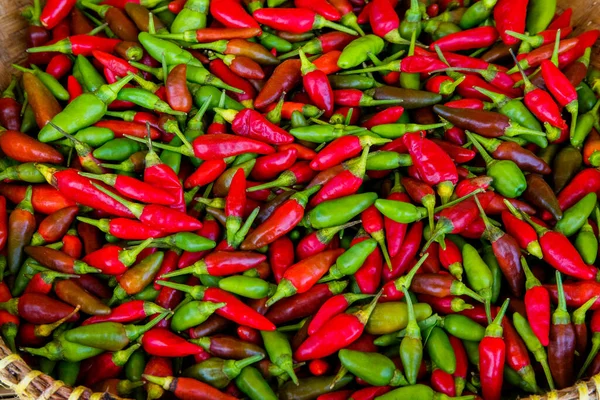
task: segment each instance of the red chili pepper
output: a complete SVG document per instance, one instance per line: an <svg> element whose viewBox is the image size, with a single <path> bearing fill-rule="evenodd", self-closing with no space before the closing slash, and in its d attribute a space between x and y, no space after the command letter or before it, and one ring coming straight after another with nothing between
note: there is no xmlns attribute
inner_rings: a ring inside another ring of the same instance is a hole
<svg viewBox="0 0 600 400"><path fill-rule="evenodd" d="M513 325L507 317L502 320L503 334L504 340L506 344L506 357L505 361L507 365L518 373L523 380L534 387L537 386L534 372L531 363L527 348L523 340L515 329Z"/></svg>
<svg viewBox="0 0 600 400"><path fill-rule="evenodd" d="M445 268L458 280L462 280L463 266L463 260L462 253L456 244L450 240L444 237L445 248L440 245L439 254L439 258L442 265Z"/></svg>
<svg viewBox="0 0 600 400"><path fill-rule="evenodd" d="M98 316L93 316L82 322L82 325L88 325L103 322L115 322L123 324L138 322L143 320L153 315L165 312L164 308L160 307L153 303L141 300L131 300L112 309L110 315Z"/></svg>
<svg viewBox="0 0 600 400"><path fill-rule="evenodd" d="M67 17L75 5L77 0L48 0L45 5L40 16L40 21L46 29L52 29L55 27L63 20Z"/></svg>
<svg viewBox="0 0 600 400"><path fill-rule="evenodd" d="M227 169L227 165L223 159L216 159L203 162L184 182L184 186L186 189L190 189L194 187L200 187L205 186L213 182Z"/></svg>
<svg viewBox="0 0 600 400"><path fill-rule="evenodd" d="M274 295L270 297L266 304L268 307L285 297L289 297L297 293L304 293L314 286L318 280L322 278L328 271L335 261L344 251L343 249L338 249L334 250L329 250L315 255L300 261L287 269L284 274L282 279L278 285L277 289Z"/></svg>
<svg viewBox="0 0 600 400"><path fill-rule="evenodd" d="M430 140L417 133L409 133L402 136L403 140L420 175L426 183L432 186L438 185L438 191L443 203L447 202L451 195L455 184L459 181L456 167L447 153L437 145Z"/></svg>
<svg viewBox="0 0 600 400"><path fill-rule="evenodd" d="M75 259L81 258L82 254L83 245L80 239L77 235L77 231L74 229L69 229L65 235L63 236L62 241L63 246L61 250L66 254Z"/></svg>
<svg viewBox="0 0 600 400"><path fill-rule="evenodd" d="M253 17L248 14L240 2L231 0L210 1L210 13L215 19L225 26L231 28L260 28L260 27Z"/></svg>
<svg viewBox="0 0 600 400"><path fill-rule="evenodd" d="M313 63L318 69L322 71L326 74L329 75L340 71L341 69L337 64L342 51L336 50L331 51L320 56L320 57L313 61Z"/></svg>
<svg viewBox="0 0 600 400"><path fill-rule="evenodd" d="M565 107L572 116L572 121L576 121L578 110L578 101L577 92L569 80L558 68L554 63L548 60L544 60L541 64L542 75L547 88L561 107ZM574 132L575 123L571 123L571 131Z"/></svg>
<svg viewBox="0 0 600 400"><path fill-rule="evenodd" d="M203 220L203 224L202 228L198 231L196 233L206 238L216 242L220 238L221 228L219 224L211 215L207 215L207 217ZM181 256L178 263L178 268L183 268L187 267L204 258L211 251L207 250L206 251L196 252L184 252Z"/></svg>
<svg viewBox="0 0 600 400"><path fill-rule="evenodd" d="M346 310L353 302L365 299L370 297L369 295L357 294L347 293L349 294L338 295L331 298L326 301L312 318L308 327L308 331L309 335L313 335L332 318Z"/></svg>
<svg viewBox="0 0 600 400"><path fill-rule="evenodd" d="M116 138L123 137L126 135L135 137L140 138L145 138L148 131L145 124L141 124L136 122L122 121L112 120L98 121L94 126L99 127L107 128L114 132ZM150 131L151 139L155 140L161 137L161 132L157 129L151 126Z"/></svg>
<svg viewBox="0 0 600 400"><path fill-rule="evenodd" d="M450 314L455 313L466 310L472 309L474 307L471 305L466 303L462 298L455 296L451 296L439 297L431 295L425 294L419 294L418 298L420 302L425 302L431 305L432 309L436 312L444 314ZM403 292L398 291L399 294Z"/></svg>
<svg viewBox="0 0 600 400"><path fill-rule="evenodd" d="M294 147L286 150L269 155L257 158L251 173L251 177L258 180L265 181L274 179L281 173L288 169L296 162L298 152Z"/></svg>
<svg viewBox="0 0 600 400"><path fill-rule="evenodd" d="M396 256L392 256L392 269L384 269L383 274L384 281L388 281L393 280L404 274L411 266L412 263L419 250L422 238L423 230L423 223L420 221L412 224L402 243L402 244ZM386 232L389 234L386 227Z"/></svg>
<svg viewBox="0 0 600 400"><path fill-rule="evenodd" d="M552 231L532 221L528 215L517 211L513 207L509 207L514 216L520 216L530 224L532 225L538 235L544 259L549 264L562 273L584 280L591 280L596 279L598 272L596 268L585 264L573 244L563 234L556 231Z"/></svg>
<svg viewBox="0 0 600 400"><path fill-rule="evenodd" d="M377 387L373 386L372 387L368 387L359 390L353 393L349 399L354 400L373 400L377 397L382 395L388 392L392 389L390 386L381 386Z"/></svg>
<svg viewBox="0 0 600 400"><path fill-rule="evenodd" d="M232 87L242 90L242 94L227 90L227 94L245 106L250 107L254 98L256 97L256 91L247 79L241 77L236 74L227 66L223 60L216 58L209 63L209 70L216 76Z"/></svg>
<svg viewBox="0 0 600 400"><path fill-rule="evenodd" d="M503 380L503 371L505 360L506 344L502 338L503 334L503 329L501 323L508 305L508 300L507 300L492 323L487 327L485 336L479 344L479 363L480 377L482 384L482 389L484 398L490 400L499 400L501 396L501 392Z"/></svg>
<svg viewBox="0 0 600 400"><path fill-rule="evenodd" d="M509 0L499 0L494 9L493 15L501 40L508 46L515 45L520 40L507 34L506 31L513 31L522 34L525 32L528 1L517 2L513 2Z"/></svg>
<svg viewBox="0 0 600 400"><path fill-rule="evenodd" d="M506 231L516 239L522 249L539 258L542 258L542 252L538 241L536 232L530 225L514 216L507 211L502 211L501 215L503 224L504 224Z"/></svg>
<svg viewBox="0 0 600 400"><path fill-rule="evenodd" d="M11 299L0 304L1 308L9 312L14 315L18 315L26 321L32 324L51 324L65 317L69 316L68 322L73 322L77 321L79 317L78 313L73 314L74 308L71 306L42 294L36 293L27 293L18 298Z"/></svg>
<svg viewBox="0 0 600 400"><path fill-rule="evenodd" d="M170 358L163 357L159 357L151 356L144 369L144 374L149 375L164 377L171 376L173 375L173 369L172 362ZM163 396L164 392L163 388L160 386L150 382L147 382L145 389L147 390L149 400L154 400L158 399Z"/></svg>
<svg viewBox="0 0 600 400"><path fill-rule="evenodd" d="M326 19L322 16L308 9L272 8L262 8L255 11L253 14L254 19L260 23L274 29L286 32L295 33L304 33L315 29L330 28L351 34L356 34L356 32L350 29Z"/></svg>
<svg viewBox="0 0 600 400"><path fill-rule="evenodd" d="M304 216L304 210L308 201L309 196L319 190L320 186L315 186L305 191L296 193L289 199L279 207L275 211L269 218L248 235L241 245L241 249L246 250L252 250L260 248L273 242L290 231L301 221Z"/></svg>
<svg viewBox="0 0 600 400"><path fill-rule="evenodd" d="M270 122L261 114L254 110L247 108L238 112L231 110L227 110L217 109L216 111L228 121L231 125L233 132L242 137L233 137L238 141L249 140L262 142L276 145L290 143L294 140L293 136L281 128ZM194 141L194 148L199 148L196 144L198 140L205 137L213 138L217 135L203 135ZM269 151L262 151L258 154L271 154L273 149ZM249 151L257 152L258 151L249 148ZM222 137L227 135L218 135ZM268 146L263 144L263 146L270 147Z"/></svg>
<svg viewBox="0 0 600 400"><path fill-rule="evenodd" d="M555 17L550 24L547 29L552 30L561 29L565 28L570 27L573 10L572 8L568 8L559 15L555 15Z"/></svg>
<svg viewBox="0 0 600 400"><path fill-rule="evenodd" d="M303 85L313 104L325 112L325 117L329 117L332 115L334 107L334 94L326 74L309 61L301 49L299 53L302 64L301 65L301 71L303 78Z"/></svg>
<svg viewBox="0 0 600 400"><path fill-rule="evenodd" d="M328 321L314 334L306 339L294 353L294 359L298 361L304 361L326 357L351 344L359 338L362 334L369 317L374 309L381 294L378 294L366 308L351 314L340 313Z"/></svg>
<svg viewBox="0 0 600 400"><path fill-rule="evenodd" d="M351 222L346 224L338 226L317 230L310 233L303 237L298 243L296 247L296 253L297 259L302 260L326 250L332 243L336 239L336 235L343 230L357 224L357 222Z"/></svg>
<svg viewBox="0 0 600 400"><path fill-rule="evenodd" d="M201 355L205 357L205 359L209 358L210 356L203 348L184 339L175 333L163 328L153 328L144 334L141 341L144 351L152 356L167 357L182 357L192 355Z"/></svg>
<svg viewBox="0 0 600 400"><path fill-rule="evenodd" d="M379 112L371 117L360 126L362 126L368 129L378 125L396 123L404 113L404 108L400 106L393 106L385 109Z"/></svg>
<svg viewBox="0 0 600 400"><path fill-rule="evenodd" d="M269 245L268 260L276 282L278 284L283 278L285 271L294 264L294 251L293 242L287 236L283 236Z"/></svg>
<svg viewBox="0 0 600 400"><path fill-rule="evenodd" d="M328 20L333 21L337 21L342 17L336 8L326 0L294 0L294 5L299 8L307 9L315 12Z"/></svg>
<svg viewBox="0 0 600 400"><path fill-rule="evenodd" d="M77 275L69 274L65 274L60 272L54 271L43 271L35 274L31 279L24 292L25 293L34 293L49 294L52 290L54 281L58 279L62 279L77 278Z"/></svg>
<svg viewBox="0 0 600 400"><path fill-rule="evenodd" d="M115 73L119 76L123 77L127 76L128 72L132 72L134 74L138 74L139 70L131 65L126 61L118 57L108 53L102 51L98 51L94 50L92 53L93 57L103 66L109 69Z"/></svg>
<svg viewBox="0 0 600 400"><path fill-rule="evenodd" d="M447 372L440 369L434 367L430 379L431 387L437 392L443 393L445 395L454 397L456 394L455 382L453 376Z"/></svg>
<svg viewBox="0 0 600 400"><path fill-rule="evenodd" d="M395 257L399 252L407 232L408 224L399 223L387 217L384 217L384 221L387 245L390 257ZM387 199L411 203L409 196L406 193L400 182L399 175L395 173L395 183L388 196Z"/></svg>
<svg viewBox="0 0 600 400"><path fill-rule="evenodd" d="M31 48L27 50L30 53L35 53L51 51L59 52L65 54L82 55L87 57L92 55L94 50L98 50L108 53L112 53L117 45L121 42L120 40L87 35L73 35L47 46L42 46Z"/></svg>
<svg viewBox="0 0 600 400"><path fill-rule="evenodd" d="M383 38L393 43L405 43L406 41L402 39L399 32L400 22L399 17L394 8L394 5L388 0L374 0L369 7L369 21L374 34Z"/></svg>
<svg viewBox="0 0 600 400"><path fill-rule="evenodd" d="M70 72L73 64L70 58L63 54L58 54L53 57L46 67L46 72L53 76L55 79L60 79Z"/></svg>
<svg viewBox="0 0 600 400"><path fill-rule="evenodd" d="M114 188L119 193L132 199L146 203L166 205L171 205L175 203L175 199L172 195L149 184L131 177L123 175L107 174L99 175L80 172L79 174L85 177L99 181L100 181Z"/></svg>
<svg viewBox="0 0 600 400"><path fill-rule="evenodd" d="M160 238L169 234L159 229L152 228L136 220L124 218L105 219L95 220L82 217L78 217L79 220L88 224L95 226L103 232L108 233L120 239L129 240L145 240L149 238ZM89 250L87 254L92 253Z"/></svg>
<svg viewBox="0 0 600 400"><path fill-rule="evenodd" d="M325 201L347 196L356 193L362 184L366 168L367 157L369 152L369 147L365 147L360 158L352 160L344 166L344 170L326 183L321 188L310 201L309 205L313 207Z"/></svg>
<svg viewBox="0 0 600 400"><path fill-rule="evenodd" d="M70 98L69 99L69 103L82 94L83 94L83 88L81 85L73 75L70 75L67 79L67 89L69 93Z"/></svg>
<svg viewBox="0 0 600 400"><path fill-rule="evenodd" d="M483 48L493 45L499 36L498 32L495 27L486 26L474 28L450 34L442 38L435 41L430 45L430 49L433 50L438 46L443 51L459 51Z"/></svg>
<svg viewBox="0 0 600 400"><path fill-rule="evenodd" d="M212 386L195 379L182 377L157 377L149 375L143 375L144 379L157 385L162 386L163 389L171 391L177 398L187 400L235 400L236 397L223 393ZM224 2L227 0L220 0Z"/></svg>
<svg viewBox="0 0 600 400"><path fill-rule="evenodd" d="M379 249L375 249L367 258L363 264L354 275L357 285L362 293L367 294L375 294L379 290L380 286L384 261ZM351 242L349 246L352 246L370 238L364 231L360 231Z"/></svg>

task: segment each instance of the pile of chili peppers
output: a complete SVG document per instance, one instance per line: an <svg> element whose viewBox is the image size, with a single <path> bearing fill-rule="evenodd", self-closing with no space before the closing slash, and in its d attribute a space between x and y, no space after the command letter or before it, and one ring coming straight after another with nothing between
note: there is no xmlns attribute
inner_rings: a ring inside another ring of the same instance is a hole
<svg viewBox="0 0 600 400"><path fill-rule="evenodd" d="M5 342L32 366L64 382L139 400L173 396L187 400L248 398L253 400L494 399L559 390L600 373L600 276L597 271L600 174L600 71L590 66L591 49L600 34L597 29L574 35L570 9L558 14L549 0L369 0L47 0L43 9L37 0L22 12L27 21L27 62L0 97L0 331Z"/></svg>

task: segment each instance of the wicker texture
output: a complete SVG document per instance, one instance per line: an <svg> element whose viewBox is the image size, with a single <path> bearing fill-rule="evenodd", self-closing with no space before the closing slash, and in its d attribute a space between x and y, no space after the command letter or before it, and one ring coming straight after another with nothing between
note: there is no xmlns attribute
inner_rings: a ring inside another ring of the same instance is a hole
<svg viewBox="0 0 600 400"><path fill-rule="evenodd" d="M23 400L35 399L42 400L117 400L121 398L105 393L93 393L89 389L82 387L72 389L44 374L38 371L32 371L20 357L12 354L0 337L0 386L4 386L12 390ZM11 74L15 73L11 66L12 63L19 63L25 59L25 43L24 36L27 23L20 15L22 9L32 2L28 0L0 0L0 40L4 48L0 53L0 88L6 87L10 80ZM600 29L600 0L558 0L558 7L561 11L569 7L573 8L573 14L572 21L576 34L592 29ZM557 391L551 392L544 396L531 396L526 399L533 400L553 399L568 400L600 400L600 374L585 382L579 382L573 387ZM592 63L600 69L600 43L596 43L592 53Z"/></svg>

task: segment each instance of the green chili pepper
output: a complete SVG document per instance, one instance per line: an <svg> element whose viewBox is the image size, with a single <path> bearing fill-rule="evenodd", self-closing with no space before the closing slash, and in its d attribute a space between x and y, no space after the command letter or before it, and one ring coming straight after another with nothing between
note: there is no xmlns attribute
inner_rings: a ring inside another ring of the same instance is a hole
<svg viewBox="0 0 600 400"><path fill-rule="evenodd" d="M40 131L37 138L42 142L49 142L63 138L63 134L51 125L57 126L68 134L72 134L97 122L105 115L108 105L117 98L118 93L133 77L128 76L112 84L101 86L98 90L93 93L85 93L77 97L70 103L58 114L51 119L52 124L45 125Z"/></svg>
<svg viewBox="0 0 600 400"><path fill-rule="evenodd" d="M319 282L328 282L332 280L337 280L346 276L352 275L358 271L365 261L378 246L377 242L373 239L367 239L354 245L347 250L342 255L338 257L335 264L330 269L328 274L322 278Z"/></svg>
<svg viewBox="0 0 600 400"><path fill-rule="evenodd" d="M197 301L190 301L177 309L173 315L171 322L171 328L175 331L179 332L198 325L205 321L217 310L225 306L225 303L217 303Z"/></svg>
<svg viewBox="0 0 600 400"><path fill-rule="evenodd" d="M580 230L575 240L575 246L585 263L589 265L593 265L596 261L598 250L598 241L591 225L586 221Z"/></svg>
<svg viewBox="0 0 600 400"><path fill-rule="evenodd" d="M600 98L596 103L592 109L585 113L581 113L578 115L575 130L571 137L571 144L577 148L581 148L586 138L594 127L599 130L600 124L598 114L600 106Z"/></svg>
<svg viewBox="0 0 600 400"><path fill-rule="evenodd" d="M440 327L434 326L429 335L427 342L427 350L432 362L441 369L450 374L454 374L456 367L456 357L447 335Z"/></svg>
<svg viewBox="0 0 600 400"><path fill-rule="evenodd" d="M260 43L267 49L271 49L275 48L278 53L287 53L293 49L293 45L288 41L278 36L264 30L259 38Z"/></svg>
<svg viewBox="0 0 600 400"><path fill-rule="evenodd" d="M375 126L370 130L374 133L382 137L390 139L394 139L402 137L405 134L409 132L416 132L422 130L430 130L446 126L448 123L441 123L428 125L412 124L404 124L397 123L393 124L384 124Z"/></svg>
<svg viewBox="0 0 600 400"><path fill-rule="evenodd" d="M579 106L579 113L584 114L591 110L597 102L597 98L594 92L585 82L581 82L577 87L578 100Z"/></svg>
<svg viewBox="0 0 600 400"><path fill-rule="evenodd" d="M387 302L385 303L378 303L370 317L366 327L367 332L374 335L381 335L399 331L407 327L408 321L408 311L407 304L403 302ZM431 316L432 312L431 306L426 303L415 303L414 308L417 321L421 321Z"/></svg>
<svg viewBox="0 0 600 400"><path fill-rule="evenodd" d="M310 377L301 379L299 381L299 385L294 384L292 381L286 383L279 388L278 394L280 400L304 400L315 399L323 394L336 391L352 382L353 378L351 375L345 375L339 379L329 376Z"/></svg>
<svg viewBox="0 0 600 400"><path fill-rule="evenodd" d="M485 332L485 328L468 317L458 314L450 314L445 317L442 323L442 327L449 333L463 340L473 341L477 342L484 338Z"/></svg>
<svg viewBox="0 0 600 400"><path fill-rule="evenodd" d="M413 165L412 159L409 154L403 154L391 151L381 151L369 152L365 170L380 170L378 171L387 170L393 170L401 167L405 167Z"/></svg>
<svg viewBox="0 0 600 400"><path fill-rule="evenodd" d="M358 215L374 203L377 198L377 194L373 192L367 192L343 197L341 198L325 201L319 204L308 213L305 218L307 224L316 229L326 228L344 224Z"/></svg>
<svg viewBox="0 0 600 400"><path fill-rule="evenodd" d="M390 391L376 398L379 400L397 400L402 399L421 400L448 399L461 400L474 399L476 396L471 396L449 397L435 391L430 387L423 384L414 384L412 385L403 387Z"/></svg>
<svg viewBox="0 0 600 400"><path fill-rule="evenodd" d="M104 350L74 343L65 339L64 334L61 335L41 348L36 349L32 348L24 348L23 350L31 354L47 358L51 360L59 361L62 360L72 362L78 362L98 355L104 352Z"/></svg>
<svg viewBox="0 0 600 400"><path fill-rule="evenodd" d="M203 68L201 63L189 52L181 48L176 44L172 42L158 38L151 34L146 32L141 32L138 36L139 41L152 58L156 60L161 60L164 54L166 65L171 65L186 64Z"/></svg>
<svg viewBox="0 0 600 400"><path fill-rule="evenodd" d="M463 29L470 29L476 27L480 25L490 16L493 9L497 2L497 0L482 0L470 6L463 15L460 21L460 27Z"/></svg>
<svg viewBox="0 0 600 400"><path fill-rule="evenodd" d="M216 87L207 85L198 87L197 84L195 88L192 85L192 93L196 106L201 107L207 102L209 103L208 107L209 111L216 107L222 107L218 104L223 93ZM224 95L224 101L223 106L227 109L233 109L239 111L243 110L244 106L227 95Z"/></svg>
<svg viewBox="0 0 600 400"><path fill-rule="evenodd" d="M107 128L91 126L80 130L73 137L79 141L84 143L93 147L99 147L108 142L114 139L114 134L111 130ZM71 147L73 146L72 142L68 139L64 139L53 143L64 145Z"/></svg>
<svg viewBox="0 0 600 400"><path fill-rule="evenodd" d="M320 124L316 125L312 125L290 129L290 133L298 139L321 144L322 143L332 141L340 137L358 133L366 130L367 129L353 126L347 126L339 124L333 125L325 124L327 125Z"/></svg>
<svg viewBox="0 0 600 400"><path fill-rule="evenodd" d="M488 245L484 247L482 256L484 261L488 266L491 272L493 277L493 281L491 299L491 303L494 304L497 300L500 293L503 274L496 257L491 246Z"/></svg>
<svg viewBox="0 0 600 400"><path fill-rule="evenodd" d="M524 192L527 187L525 176L519 167L512 160L497 160L493 159L475 138L467 131L465 131L468 137L475 146L486 163L487 175L493 178L492 186L502 195L509 198L514 198L519 196Z"/></svg>
<svg viewBox="0 0 600 400"><path fill-rule="evenodd" d="M328 79L332 88L335 89L353 89L364 90L369 89L375 86L376 82L374 78L369 76L363 75L329 75Z"/></svg>
<svg viewBox="0 0 600 400"><path fill-rule="evenodd" d="M261 331L264 345L267 352L272 363L279 367L289 375L294 383L298 385L298 379L294 371L293 360L292 356L293 352L289 341L287 337L284 333L277 331Z"/></svg>
<svg viewBox="0 0 600 400"><path fill-rule="evenodd" d="M141 150L141 144L126 138L118 138L109 141L94 150L92 154L95 158L112 161L123 161L133 154Z"/></svg>
<svg viewBox="0 0 600 400"><path fill-rule="evenodd" d="M556 11L556 0L530 0L528 4L526 29L530 35L535 35L545 30L553 19Z"/></svg>
<svg viewBox="0 0 600 400"><path fill-rule="evenodd" d="M493 280L494 279L489 267L481 257L477 250L471 244L467 244L462 248L463 264L464 270L471 288L483 297L489 322L492 320L490 308L491 306L492 288L494 283Z"/></svg>
<svg viewBox="0 0 600 400"><path fill-rule="evenodd" d="M15 181L21 181L29 183L45 183L45 178L41 174L36 168L34 163L23 163L12 166L9 166L0 173L0 181L8 179Z"/></svg>
<svg viewBox="0 0 600 400"><path fill-rule="evenodd" d="M426 208L422 207L418 207L410 203L392 200L380 199L375 200L375 207L385 216L399 223L410 223L415 222L427 217L428 213Z"/></svg>
<svg viewBox="0 0 600 400"><path fill-rule="evenodd" d="M35 114L31 106L31 105L28 104L25 108L22 118L22 121L20 129L21 132L27 133L33 130L34 128L37 129L37 123L35 118Z"/></svg>
<svg viewBox="0 0 600 400"><path fill-rule="evenodd" d="M338 354L341 363L348 371L371 385L378 386L404 386L408 384L402 372L397 368L391 359L382 354L370 352L370 353L346 349L341 349Z"/></svg>
<svg viewBox="0 0 600 400"><path fill-rule="evenodd" d="M101 86L107 84L104 78L93 65L86 57L82 55L78 55L75 62L75 68L77 68L78 72L81 76L82 81L79 81L85 89L89 92L94 92L100 88Z"/></svg>
<svg viewBox="0 0 600 400"><path fill-rule="evenodd" d="M259 299L272 295L276 286L259 278L240 275L232 276L221 279L218 283L218 287L224 290L246 298Z"/></svg>
<svg viewBox="0 0 600 400"><path fill-rule="evenodd" d="M525 343L528 349L534 356L537 361L541 364L548 382L550 389L554 391L554 385L547 359L547 355L544 347L535 334L527 320L518 312L513 313L513 323L517 331Z"/></svg>
<svg viewBox="0 0 600 400"><path fill-rule="evenodd" d="M58 379L66 384L70 386L74 386L77 380L80 370L80 362L58 361Z"/></svg>
<svg viewBox="0 0 600 400"><path fill-rule="evenodd" d="M113 322L102 322L95 324L80 326L64 332L64 338L70 342L86 346L98 348L109 351L116 351L121 350L157 324L168 314L163 312L162 318L156 318L145 325L135 325L131 324L125 325Z"/></svg>
<svg viewBox="0 0 600 400"><path fill-rule="evenodd" d="M142 300L147 301L154 302L160 293L160 290L154 288L154 285L149 285L144 289L140 292L132 296L131 295L131 299L136 300Z"/></svg>
<svg viewBox="0 0 600 400"><path fill-rule="evenodd" d="M564 211L563 216L555 225L555 230L569 237L573 235L587 223L587 220L596 206L597 196L593 191L584 197L568 209Z"/></svg>
<svg viewBox="0 0 600 400"><path fill-rule="evenodd" d="M132 346L135 350L128 359L124 369L126 378L129 380L136 382L141 380L142 376L146 363L145 352L141 349Z"/></svg>
<svg viewBox="0 0 600 400"><path fill-rule="evenodd" d="M346 46L339 57L337 65L343 69L349 69L357 66L367 60L367 53L378 54L384 49L385 43L383 39L373 34L369 34L367 35L356 39Z"/></svg>
<svg viewBox="0 0 600 400"><path fill-rule="evenodd" d="M260 372L260 371L253 367L249 366L242 370L240 374L235 379L235 383L238 389L252 400L277 400L278 398Z"/></svg>
<svg viewBox="0 0 600 400"><path fill-rule="evenodd" d="M177 14L170 27L171 33L179 33L184 31L201 29L206 27L207 16L209 11L209 0L187 0L183 9Z"/></svg>
<svg viewBox="0 0 600 400"><path fill-rule="evenodd" d="M234 379L238 377L244 368L263 359L265 355L258 354L239 360L225 360L215 357L209 359L194 365L183 371L183 376L193 378L209 384L219 389L223 389Z"/></svg>
<svg viewBox="0 0 600 400"><path fill-rule="evenodd" d="M407 381L412 385L416 383L423 356L423 345L420 328L417 323L412 300L408 293L407 289L403 285L402 290L405 295L405 299L407 304L408 314L408 321L405 335L400 344L400 357L404 370Z"/></svg>
<svg viewBox="0 0 600 400"><path fill-rule="evenodd" d="M436 41L444 37L454 33L460 32L463 30L456 24L451 22L441 21L437 26L435 30L432 34L432 38Z"/></svg>

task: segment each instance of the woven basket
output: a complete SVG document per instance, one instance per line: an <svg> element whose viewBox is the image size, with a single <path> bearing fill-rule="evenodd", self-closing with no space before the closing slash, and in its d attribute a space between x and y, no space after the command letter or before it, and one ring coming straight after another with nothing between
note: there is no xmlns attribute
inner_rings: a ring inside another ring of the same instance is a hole
<svg viewBox="0 0 600 400"><path fill-rule="evenodd" d="M23 359L9 350L4 342L0 337L0 400L5 399L19 398L23 400L35 399L40 400L119 400L120 398L107 393L93 393L90 389L83 387L71 388L38 371L31 370ZM4 47L0 53L0 88L6 87L15 71L11 66L12 63L19 63L25 59L25 41L24 36L27 23L20 15L21 10L26 6L31 4L31 0L0 0L0 42ZM575 28L574 33L578 34L589 29L600 28L600 0L558 0L558 8L562 10L571 7L573 11L572 21ZM526 398L532 400L552 399L571 400L600 400L600 373L587 382L580 382L572 387L558 391L551 392L544 396L533 396ZM592 63L600 69L600 41L595 46L592 52ZM6 387L9 391L3 392L2 387Z"/></svg>

